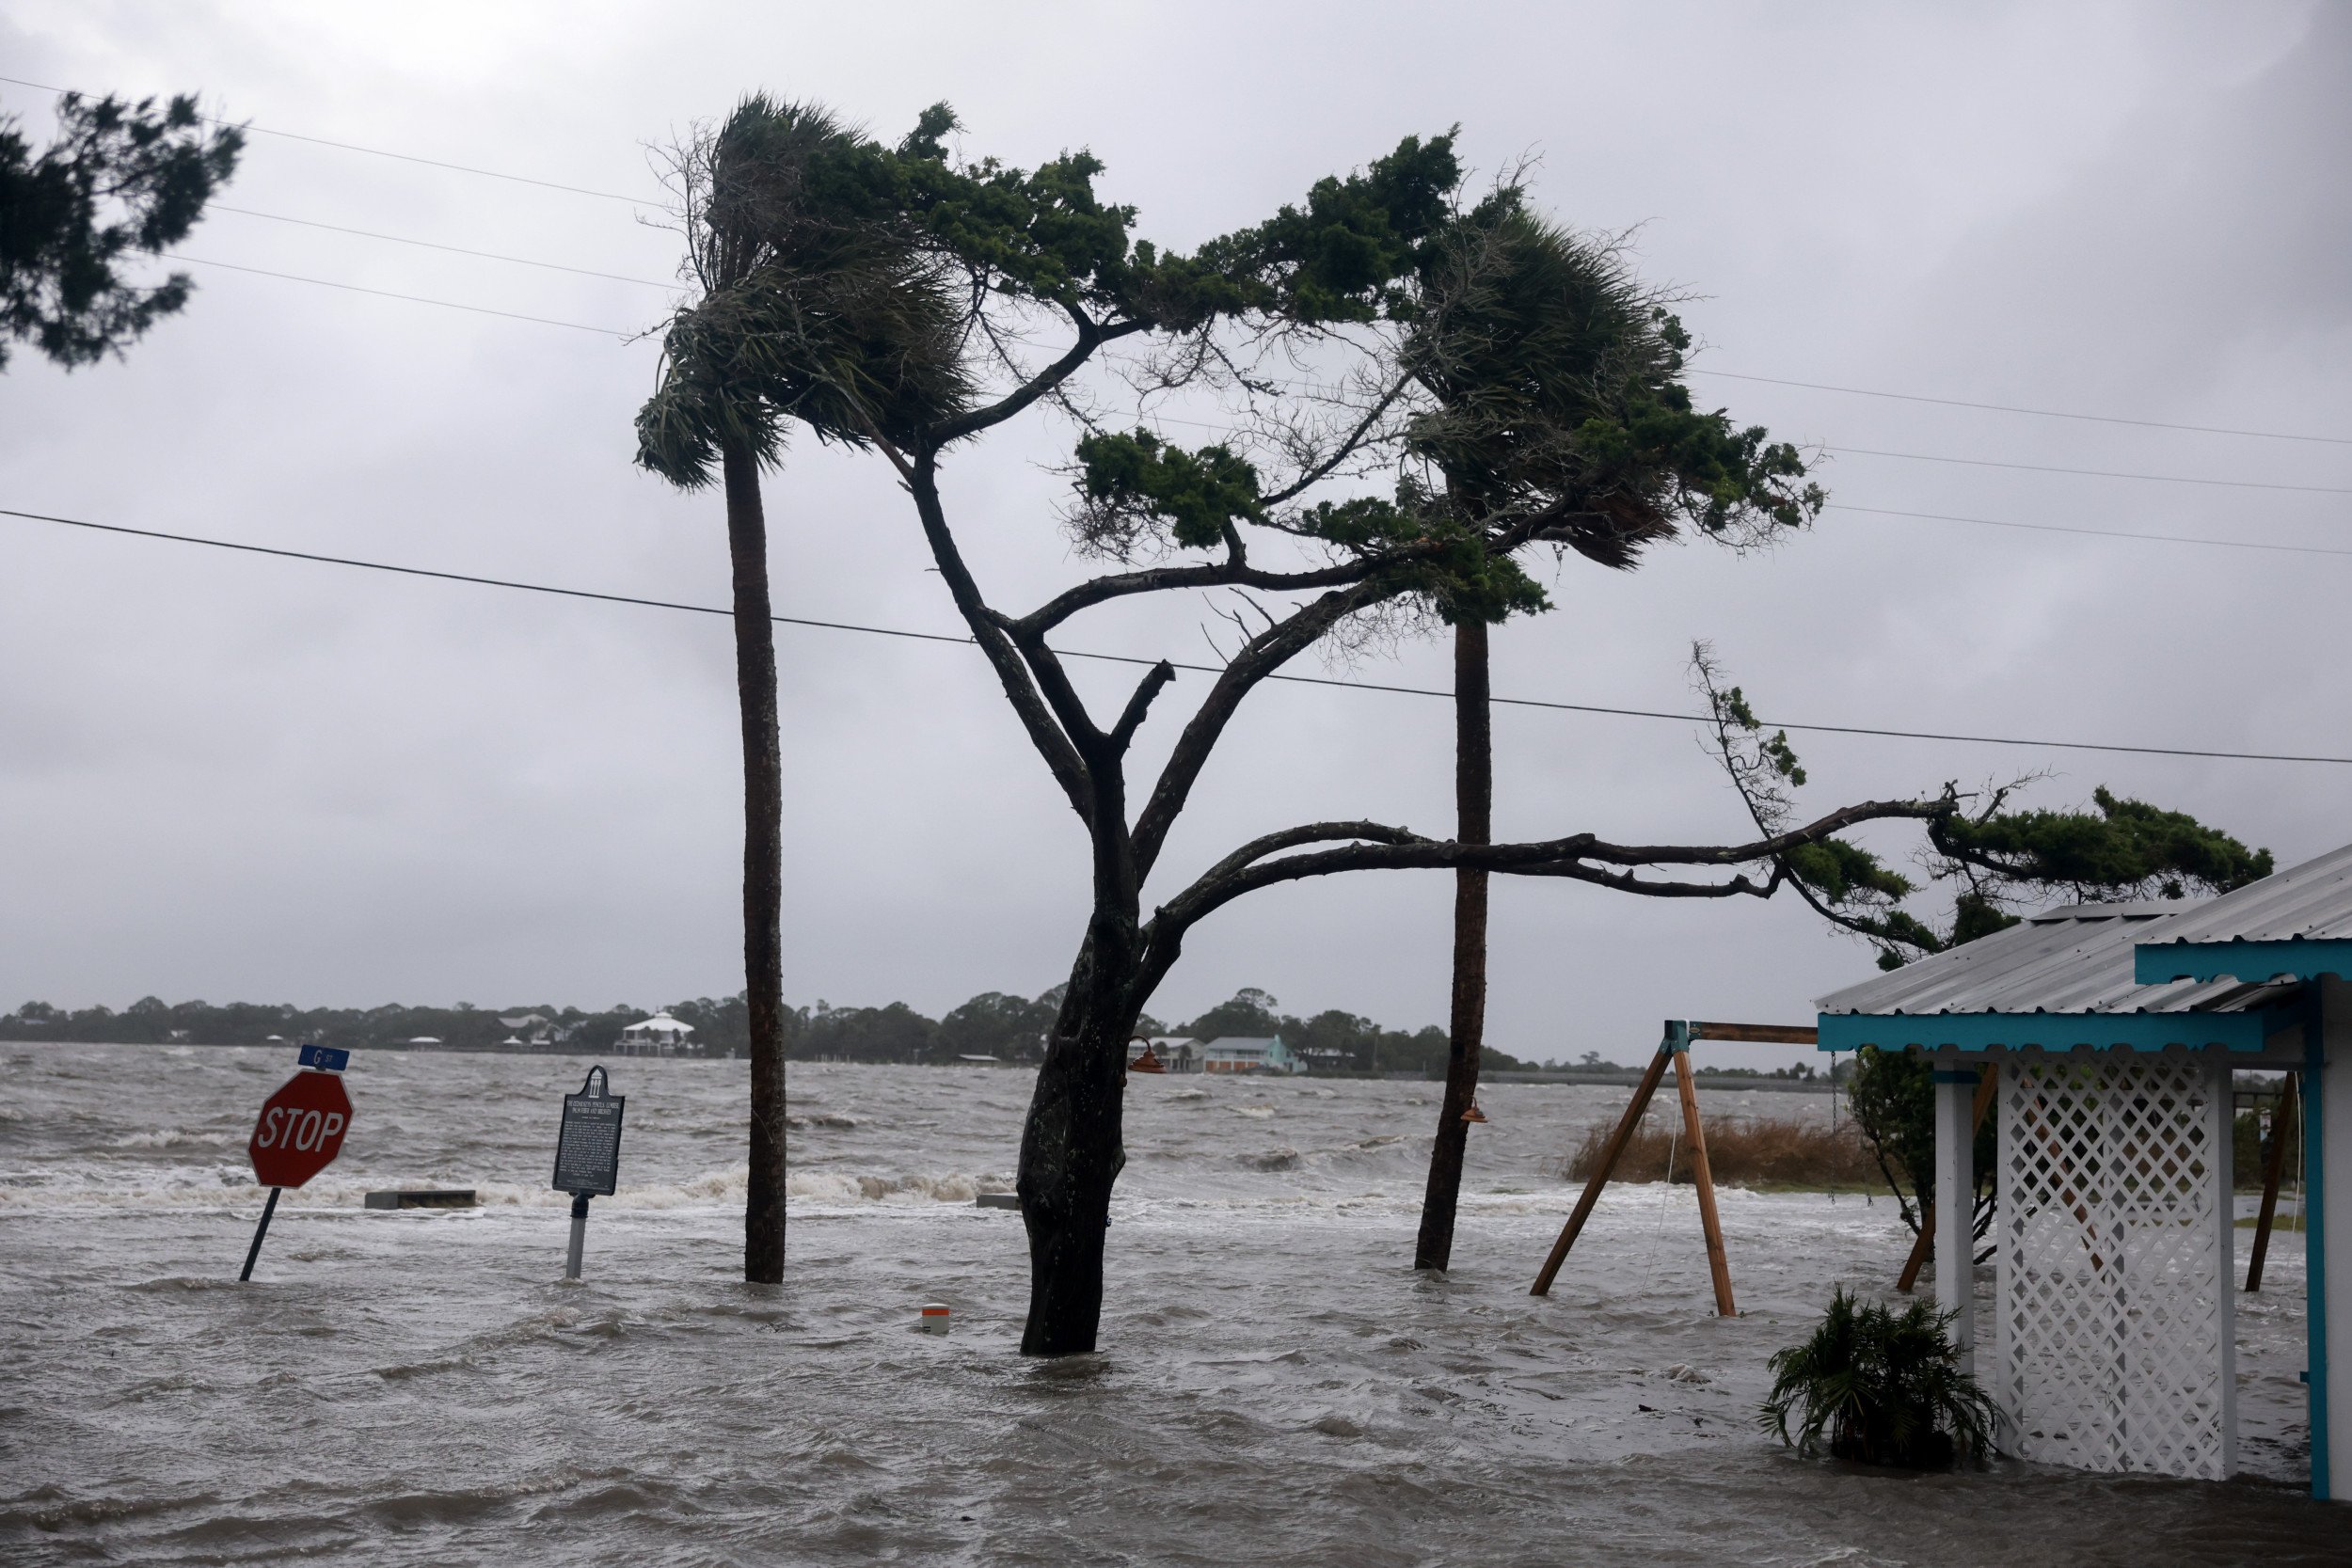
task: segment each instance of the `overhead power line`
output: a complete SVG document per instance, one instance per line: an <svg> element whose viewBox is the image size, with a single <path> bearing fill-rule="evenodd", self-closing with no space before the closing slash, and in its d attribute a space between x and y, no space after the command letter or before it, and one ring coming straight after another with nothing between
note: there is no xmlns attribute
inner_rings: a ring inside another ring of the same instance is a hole
<svg viewBox="0 0 2352 1568"><path fill-rule="evenodd" d="M587 325L306 277L165 251L165 259L278 279L479 314L584 331L626 341L636 334Z"/></svg>
<svg viewBox="0 0 2352 1568"><path fill-rule="evenodd" d="M1685 373L1891 400L2038 417L2183 432L2323 444L2352 445L2352 437L2211 426L1992 403L1768 376L1701 367L1688 367ZM650 205L644 198L390 150L287 132L245 122L240 128L247 131L453 171L639 205ZM339 230L388 242L421 245L482 257L641 283L653 282L601 272L471 250L357 230ZM72 90L16 78L0 76L0 82L58 94ZM326 229L336 226L246 211L245 214ZM200 117L208 123L222 125L233 123L212 117ZM244 211L221 206L222 211Z"/></svg>
<svg viewBox="0 0 2352 1568"><path fill-rule="evenodd" d="M2137 472L2090 469L1984 459L1873 450L1833 445L1826 450L1842 453L2048 473L2212 486L2352 496L2352 487L2299 484L2241 480L2227 480Z"/></svg>
<svg viewBox="0 0 2352 1568"><path fill-rule="evenodd" d="M421 578L603 602L731 617L729 609L384 562L0 508L0 515L118 535L193 545L239 552ZM2268 753L1934 732L1767 720L1766 727L1801 732L1970 744L2207 759L2352 766L2352 756ZM1491 702L1509 706L1707 724L1713 721L1705 715L1497 695ZM776 614L775 624L933 642L975 646L970 637ZM1450 689L1278 673L1265 678L1277 682L1454 700ZM1224 667L1073 649L1055 649L1059 657L1149 667L1165 662L1176 670L1217 675Z"/></svg>
<svg viewBox="0 0 2352 1568"><path fill-rule="evenodd" d="M675 280L661 282L538 260L513 256L262 212L215 202L207 205L206 214L218 212L422 248L576 275L675 291L683 286Z"/></svg>
<svg viewBox="0 0 2352 1568"><path fill-rule="evenodd" d="M657 204L644 198L624 195L381 149L274 129L246 122L234 122L209 116L198 117L209 124L233 127L247 132L501 181L644 206ZM0 82L61 95L69 91L80 91L0 75Z"/></svg>
<svg viewBox="0 0 2352 1568"><path fill-rule="evenodd" d="M2343 557L2352 556L2352 549L2311 546L2150 533L2064 525L2026 523L1963 515L1909 511L1830 501L1824 509L1878 515L1969 524L2014 530L2072 534L2110 539Z"/></svg>
<svg viewBox="0 0 2352 1568"><path fill-rule="evenodd" d="M2352 445L2352 437L2209 426L1979 402L1880 389L1870 389L1697 367L1686 367L1686 373L1854 395L1988 411L2171 431L2312 443Z"/></svg>

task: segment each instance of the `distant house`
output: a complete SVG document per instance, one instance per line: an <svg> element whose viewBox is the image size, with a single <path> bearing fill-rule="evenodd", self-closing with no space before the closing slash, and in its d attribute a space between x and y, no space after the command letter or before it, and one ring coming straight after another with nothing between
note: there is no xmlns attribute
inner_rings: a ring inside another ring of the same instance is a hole
<svg viewBox="0 0 2352 1568"><path fill-rule="evenodd" d="M694 1032L692 1026L686 1025L666 1013L660 1013L626 1026L622 1031L620 1038L623 1049L632 1053L650 1049L660 1055L688 1050L687 1037Z"/></svg>
<svg viewBox="0 0 2352 1568"><path fill-rule="evenodd" d="M1279 1036L1261 1037L1227 1037L1197 1043L1200 1071L1211 1073L1267 1072L1292 1074L1305 1072L1307 1064L1286 1046Z"/></svg>

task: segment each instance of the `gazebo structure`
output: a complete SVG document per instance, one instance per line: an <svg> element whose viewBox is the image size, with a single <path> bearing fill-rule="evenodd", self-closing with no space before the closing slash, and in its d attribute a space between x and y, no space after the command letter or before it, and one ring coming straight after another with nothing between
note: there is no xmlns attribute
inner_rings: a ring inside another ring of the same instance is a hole
<svg viewBox="0 0 2352 1568"><path fill-rule="evenodd" d="M2328 1346L2352 1347L2352 846L2210 901L2088 905L2060 909L1820 1000L1820 1048L1921 1052L1933 1065L1936 1145L1934 1212L1937 1299L1973 1359L1972 1103L1981 1078L1994 1075L1997 1124L1994 1322L1976 1368L2004 1414L2004 1448L2026 1458L2096 1469L2226 1479L2236 1461L2232 1073L2241 1069L2298 1073L2303 1109L2311 1481L2314 1497L2352 1498L2352 1439L2330 1446L2330 1408L2352 1423L2352 1354L2331 1370ZM2329 1247L2328 1215L2348 1227Z"/></svg>
<svg viewBox="0 0 2352 1568"><path fill-rule="evenodd" d="M692 1026L684 1024L664 1011L623 1027L620 1037L623 1048L632 1054L649 1048L661 1054L685 1048L687 1037L694 1032Z"/></svg>

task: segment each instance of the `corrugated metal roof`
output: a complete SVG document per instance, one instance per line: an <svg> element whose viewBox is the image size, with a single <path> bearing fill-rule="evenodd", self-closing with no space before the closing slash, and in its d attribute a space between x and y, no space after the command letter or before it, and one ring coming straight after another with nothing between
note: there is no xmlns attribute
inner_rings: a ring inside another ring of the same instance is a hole
<svg viewBox="0 0 2352 1568"><path fill-rule="evenodd" d="M2352 846L2345 847L2205 903L2168 923L2161 933L2141 940L2164 942L2203 942L2352 938Z"/></svg>
<svg viewBox="0 0 2352 1568"><path fill-rule="evenodd" d="M2144 942L2278 939L2352 935L2352 846L2325 856L2209 901L2074 906L2048 911L2020 925L1819 999L1820 1013L1904 1014L2239 1011L2266 1005L2295 989L2291 983L2243 984L2233 979L2142 985L2135 981L2135 948Z"/></svg>

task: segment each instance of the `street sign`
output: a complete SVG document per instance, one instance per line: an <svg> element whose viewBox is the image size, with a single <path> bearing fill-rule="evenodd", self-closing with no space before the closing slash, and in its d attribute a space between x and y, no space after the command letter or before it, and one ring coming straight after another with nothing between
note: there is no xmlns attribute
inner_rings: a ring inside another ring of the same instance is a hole
<svg viewBox="0 0 2352 1568"><path fill-rule="evenodd" d="M579 1195L609 1196L616 1190L619 1142L626 1097L610 1094L605 1069L599 1065L591 1069L580 1092L564 1096L552 1188Z"/></svg>
<svg viewBox="0 0 2352 1568"><path fill-rule="evenodd" d="M290 1079L265 1101L247 1148L258 1182L272 1187L301 1187L337 1158L349 1126L353 1108L342 1078L333 1072L304 1070Z"/></svg>
<svg viewBox="0 0 2352 1568"><path fill-rule="evenodd" d="M605 1068L591 1067L580 1093L565 1095L551 1186L572 1194L571 1223L564 1275L567 1281L580 1278L591 1196L612 1194L616 1188L618 1154L625 1097L611 1095Z"/></svg>
<svg viewBox="0 0 2352 1568"><path fill-rule="evenodd" d="M240 1275L240 1281L249 1281L281 1190L304 1185L338 1156L350 1123L352 1105L340 1075L349 1053L304 1044L298 1056L306 1070L299 1071L265 1100L248 1145L248 1156L258 1181L271 1188ZM312 1070L313 1065L332 1070Z"/></svg>

